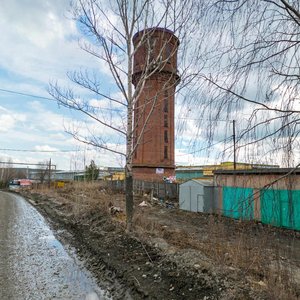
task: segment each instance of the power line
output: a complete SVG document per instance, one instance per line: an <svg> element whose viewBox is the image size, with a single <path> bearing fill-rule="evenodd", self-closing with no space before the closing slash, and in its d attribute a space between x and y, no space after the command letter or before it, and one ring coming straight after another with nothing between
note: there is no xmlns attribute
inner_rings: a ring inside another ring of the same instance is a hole
<svg viewBox="0 0 300 300"><path fill-rule="evenodd" d="M55 153L72 152L87 151L94 150L92 149L78 150L74 149L66 150L41 150L19 149L1 148L0 151L4 151L19 152L29 152L46 153Z"/></svg>
<svg viewBox="0 0 300 300"><path fill-rule="evenodd" d="M231 137L227 138L223 140L219 141L215 143L200 149L193 151L193 152L176 155L179 156L184 156L197 153L198 152L205 151L203 150L209 149L209 148L221 143L225 142L231 139Z"/></svg>
<svg viewBox="0 0 300 300"><path fill-rule="evenodd" d="M11 165L23 165L30 166L28 165L35 166L48 166L48 164L40 163L22 163L10 162L0 161L0 164ZM56 167L56 165L52 165L54 164L51 165Z"/></svg>
<svg viewBox="0 0 300 300"><path fill-rule="evenodd" d="M42 96L30 94L29 93L19 92L11 90L4 89L0 88L0 91L18 95L31 97L35 98L48 100L56 102L58 101L54 99ZM104 108L100 107L98 108L102 110L117 111L121 112L123 111L122 109L112 108ZM91 107L93 107L92 104ZM59 105L59 102L58 103Z"/></svg>
<svg viewBox="0 0 300 300"><path fill-rule="evenodd" d="M198 121L200 120L210 122L208 121L215 122L232 122L232 120L219 119L211 120L203 118L196 118L180 117L175 117L175 119L184 120L191 120Z"/></svg>
<svg viewBox="0 0 300 300"><path fill-rule="evenodd" d="M39 99L43 99L53 101L55 102L58 101L52 98L37 95L21 92L5 89L0 88L0 91L18 95L31 97ZM218 119L214 120L210 120L203 118L197 118L179 117L175 117L175 119L182 120L192 120L197 121L201 120L203 121L222 122L232 122L232 120ZM99 107L99 109L113 111L124 111L121 109L107 108L103 108Z"/></svg>
<svg viewBox="0 0 300 300"><path fill-rule="evenodd" d="M35 95L22 92L19 92L11 90L4 89L0 88L0 91L10 93L19 95L23 96L27 96L35 98L44 99L46 100L57 101L52 98L50 98L42 96Z"/></svg>

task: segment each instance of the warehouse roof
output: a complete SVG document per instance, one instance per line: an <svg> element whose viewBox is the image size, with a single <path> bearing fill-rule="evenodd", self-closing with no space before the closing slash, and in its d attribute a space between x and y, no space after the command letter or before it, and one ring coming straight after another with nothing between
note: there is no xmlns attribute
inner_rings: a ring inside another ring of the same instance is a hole
<svg viewBox="0 0 300 300"><path fill-rule="evenodd" d="M193 179L189 180L181 184L186 184L191 181L193 181L201 185L206 186L212 186L213 184L213 180L208 180L196 179Z"/></svg>
<svg viewBox="0 0 300 300"><path fill-rule="evenodd" d="M216 170L215 169L214 174L219 175L217 174L238 175L250 175L250 174L254 175L258 175L277 174L288 174L286 173L295 174L300 174L300 169L298 168L259 168L261 169L257 169L231 170Z"/></svg>

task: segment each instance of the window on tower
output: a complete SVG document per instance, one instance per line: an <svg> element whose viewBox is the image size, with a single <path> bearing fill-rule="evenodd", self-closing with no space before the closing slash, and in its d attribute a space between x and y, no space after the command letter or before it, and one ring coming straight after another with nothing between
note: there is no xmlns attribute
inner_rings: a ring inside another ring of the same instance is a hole
<svg viewBox="0 0 300 300"><path fill-rule="evenodd" d="M171 62L172 46L171 44L166 44L165 51L166 55L165 56L168 64L172 63Z"/></svg>
<svg viewBox="0 0 300 300"><path fill-rule="evenodd" d="M168 132L166 129L164 132L164 142L167 143L168 143Z"/></svg>
<svg viewBox="0 0 300 300"><path fill-rule="evenodd" d="M165 98L164 101L164 108L163 110L166 114L168 111L168 98Z"/></svg>
<svg viewBox="0 0 300 300"><path fill-rule="evenodd" d="M164 146L164 158L167 159L168 157L168 146Z"/></svg>
<svg viewBox="0 0 300 300"><path fill-rule="evenodd" d="M157 43L157 39L155 38L150 38L149 43L150 44L149 47L149 62L152 63L154 62L152 61L154 61L156 57L155 56L155 51Z"/></svg>
<svg viewBox="0 0 300 300"><path fill-rule="evenodd" d="M168 115L166 114L164 114L164 127L167 128L168 126Z"/></svg>
<svg viewBox="0 0 300 300"><path fill-rule="evenodd" d="M137 141L136 135L134 135L133 140L133 145L136 145ZM137 156L137 147L134 152L134 157L136 160Z"/></svg>

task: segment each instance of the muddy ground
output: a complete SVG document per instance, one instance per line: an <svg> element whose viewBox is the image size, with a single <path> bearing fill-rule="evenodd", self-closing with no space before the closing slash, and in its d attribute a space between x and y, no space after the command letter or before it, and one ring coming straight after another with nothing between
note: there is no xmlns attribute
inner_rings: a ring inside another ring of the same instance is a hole
<svg viewBox="0 0 300 300"><path fill-rule="evenodd" d="M51 299L94 300L97 295L103 299L109 299L101 288L97 285L92 276L75 256L70 247L66 244L63 246L54 236L51 230L41 215L29 204L21 196L10 193L5 193L0 191L0 300L21 300L28 299L32 300L36 299L41 300Z"/></svg>
<svg viewBox="0 0 300 300"><path fill-rule="evenodd" d="M123 212L118 212L112 215L109 211L110 205L124 209L124 195L116 194L98 185L81 185L68 186L59 190L47 189L22 192L41 213L48 218L52 225L59 233L59 239L67 241L75 247L90 271L94 273L100 282L107 282L107 288L114 299L266 299L300 299L300 238L297 232L280 230L254 223L243 223L217 216L184 212L166 207L157 203L151 203L148 196L137 196L135 200L135 215L133 232L128 235L125 231L125 216ZM147 207L138 206L143 201L147 203Z"/></svg>

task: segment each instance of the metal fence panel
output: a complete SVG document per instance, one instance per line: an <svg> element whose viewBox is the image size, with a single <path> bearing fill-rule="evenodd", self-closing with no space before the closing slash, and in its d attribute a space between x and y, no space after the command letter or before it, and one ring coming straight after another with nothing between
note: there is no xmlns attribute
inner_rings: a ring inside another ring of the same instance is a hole
<svg viewBox="0 0 300 300"><path fill-rule="evenodd" d="M134 180L133 187L134 193L142 195L146 193L149 194L152 189L153 193L153 196L160 199L178 201L179 185L175 183L172 183L150 182L138 180ZM125 190L125 181L117 180L113 180L115 181L107 181L108 186L113 190L119 192L121 192Z"/></svg>

